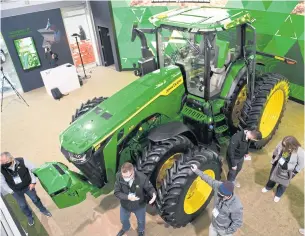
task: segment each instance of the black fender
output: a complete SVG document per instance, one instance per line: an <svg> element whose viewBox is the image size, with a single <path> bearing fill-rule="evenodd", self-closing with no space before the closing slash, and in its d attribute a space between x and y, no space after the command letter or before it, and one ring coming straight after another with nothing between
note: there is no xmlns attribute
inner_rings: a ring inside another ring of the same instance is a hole
<svg viewBox="0 0 305 236"><path fill-rule="evenodd" d="M198 145L198 141L196 136L193 132L188 126L183 123L178 121L173 121L175 122L171 122L164 124L152 129L147 136L150 141L157 142L164 141L171 138L172 137L178 135L183 135L190 139L193 143L193 144Z"/></svg>

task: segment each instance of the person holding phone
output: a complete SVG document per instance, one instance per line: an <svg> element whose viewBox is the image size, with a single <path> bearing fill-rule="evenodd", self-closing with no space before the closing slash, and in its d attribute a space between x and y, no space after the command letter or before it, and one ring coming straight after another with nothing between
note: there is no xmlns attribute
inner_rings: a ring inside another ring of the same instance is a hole
<svg viewBox="0 0 305 236"><path fill-rule="evenodd" d="M115 185L114 190L114 195L119 199L121 204L120 209L120 219L122 224L122 228L116 236L122 236L131 228L129 219L132 212L134 213L137 219L138 227L138 236L144 236L145 226L146 204L146 196L149 195L149 204L153 204L156 199L156 192L148 177L144 174L140 172L137 172L132 164L127 162L121 166L121 171L117 173Z"/></svg>
<svg viewBox="0 0 305 236"><path fill-rule="evenodd" d="M33 171L35 169L34 165L27 160L23 158L15 158L8 152L2 152L0 160L1 168L1 189L5 192L13 195L22 211L26 215L28 219L28 223L30 226L34 225L34 219L30 208L27 203L25 198L25 194L29 196L38 209L46 216L51 217L51 213L45 208L37 194L35 190L36 181L36 177L34 176Z"/></svg>

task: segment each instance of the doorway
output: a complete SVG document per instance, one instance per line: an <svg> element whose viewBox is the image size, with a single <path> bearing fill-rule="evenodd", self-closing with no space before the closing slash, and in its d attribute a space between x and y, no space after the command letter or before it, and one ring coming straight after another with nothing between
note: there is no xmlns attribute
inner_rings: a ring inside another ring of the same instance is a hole
<svg viewBox="0 0 305 236"><path fill-rule="evenodd" d="M98 28L101 44L103 62L104 66L109 66L114 64L114 60L113 55L111 42L110 38L109 29L107 28L98 26Z"/></svg>

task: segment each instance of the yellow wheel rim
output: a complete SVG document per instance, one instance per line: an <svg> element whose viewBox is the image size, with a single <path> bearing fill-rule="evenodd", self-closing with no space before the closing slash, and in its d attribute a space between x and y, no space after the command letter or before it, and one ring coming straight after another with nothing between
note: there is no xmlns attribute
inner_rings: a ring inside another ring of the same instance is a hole
<svg viewBox="0 0 305 236"><path fill-rule="evenodd" d="M268 137L275 127L280 117L283 107L285 100L285 95L283 90L279 89L272 93L272 94L267 101L260 121L259 128L262 134L262 138L264 138Z"/></svg>
<svg viewBox="0 0 305 236"><path fill-rule="evenodd" d="M193 182L188 191L185 197L184 202L184 212L187 214L193 214L199 210L205 203L208 199L212 191L212 190L211 186L210 186L198 176ZM215 173L213 170L209 169L202 173L206 174L212 178L215 179Z"/></svg>
<svg viewBox="0 0 305 236"><path fill-rule="evenodd" d="M173 155L167 159L161 167L158 173L156 181L156 186L158 189L161 185L162 181L164 178L166 174L167 169L170 169L175 161L181 156L181 153L177 153Z"/></svg>
<svg viewBox="0 0 305 236"><path fill-rule="evenodd" d="M231 116L233 125L236 127L238 127L239 122L239 118L241 114L241 111L247 98L247 87L245 84L240 91L237 97L232 110L232 114Z"/></svg>

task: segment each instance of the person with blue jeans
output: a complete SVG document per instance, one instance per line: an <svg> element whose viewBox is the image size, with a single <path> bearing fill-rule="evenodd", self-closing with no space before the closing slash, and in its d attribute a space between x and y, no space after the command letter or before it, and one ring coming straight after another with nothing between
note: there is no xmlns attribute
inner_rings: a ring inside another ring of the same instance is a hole
<svg viewBox="0 0 305 236"><path fill-rule="evenodd" d="M149 204L154 204L156 197L156 192L149 179L145 174L136 171L131 163L126 162L122 165L121 170L116 176L116 180L114 190L114 195L119 199L121 204L120 209L120 219L122 224L122 228L116 236L122 236L129 230L131 226L129 221L131 213L134 213L137 219L138 227L138 236L144 236L145 228L146 202L147 195L149 198Z"/></svg>
<svg viewBox="0 0 305 236"><path fill-rule="evenodd" d="M30 208L27 203L25 198L25 194L29 196L38 209L46 216L51 217L51 214L43 205L35 190L36 178L33 173L34 167L30 162L23 158L15 158L8 152L3 152L0 157L1 171L1 189L8 194L12 194L16 200L19 206L28 219L28 223L30 226L34 225L34 219Z"/></svg>

